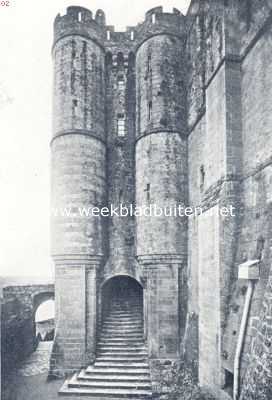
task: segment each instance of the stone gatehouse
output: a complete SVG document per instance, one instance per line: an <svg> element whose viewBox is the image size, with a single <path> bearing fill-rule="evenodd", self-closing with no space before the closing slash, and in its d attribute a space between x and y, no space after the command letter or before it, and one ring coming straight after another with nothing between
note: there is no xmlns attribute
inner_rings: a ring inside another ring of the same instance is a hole
<svg viewBox="0 0 272 400"><path fill-rule="evenodd" d="M105 13L100 9L95 14L82 7L69 7L65 15L55 17L52 54L54 63L53 133L52 143L52 255L55 263L56 333L51 362L51 374L59 375L82 370L65 383L60 393L73 396L115 393L126 396L128 386L132 395L150 396L156 381L158 367L169 368L183 359L197 363L199 383L219 398L226 399L237 384L241 399L272 398L266 389L271 382L272 320L271 248L272 154L272 5L270 0L192 0L186 17L176 9L167 14L159 7L149 10L143 22L122 32L115 32L114 27L106 24ZM109 208L118 208L121 204L127 207L192 207L192 212L183 216L109 215ZM122 374L122 367L138 384L129 386L127 378L110 385L96 382L98 374ZM247 277L238 274L240 265L249 269ZM251 266L257 266L259 273L251 279ZM241 320L243 313L246 317L245 330L241 333ZM242 348L237 360L238 338L242 339ZM194 208L200 208L202 213L193 213ZM250 305L245 315L246 298Z"/></svg>

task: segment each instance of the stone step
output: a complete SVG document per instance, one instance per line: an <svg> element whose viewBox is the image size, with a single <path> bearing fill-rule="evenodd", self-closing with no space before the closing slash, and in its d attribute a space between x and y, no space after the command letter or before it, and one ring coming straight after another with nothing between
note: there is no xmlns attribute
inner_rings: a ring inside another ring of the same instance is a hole
<svg viewBox="0 0 272 400"><path fill-rule="evenodd" d="M103 338L103 341L99 341L97 345L97 348L112 348L110 347L117 348L125 348L136 349L136 350L142 347L145 347L145 345L143 341L140 338L131 340L132 341L123 341L122 338L121 338L116 341L114 340L115 338L115 336L111 337L106 338L106 342Z"/></svg>
<svg viewBox="0 0 272 400"><path fill-rule="evenodd" d="M68 386L67 380L63 385L59 392L60 397L63 395L67 396L78 395L79 398L84 396L93 397L99 397L97 396L103 397L108 400L112 398L125 398L123 399L132 398L151 398L152 394L151 390L126 389L120 389L116 388L114 389L102 388L78 387L73 388Z"/></svg>
<svg viewBox="0 0 272 400"><path fill-rule="evenodd" d="M136 356L145 354L149 354L144 346L136 348L128 347L120 348L122 347L113 348L115 347L107 348L98 348L97 351L97 355L106 355L117 354L121 356L128 355Z"/></svg>
<svg viewBox="0 0 272 400"><path fill-rule="evenodd" d="M131 327L121 327L123 326L109 327L103 326L102 330L101 331L101 335L103 335L103 333L114 332L119 332L124 333L122 332L133 333L142 333L143 331L143 327L139 327L135 328Z"/></svg>
<svg viewBox="0 0 272 400"><path fill-rule="evenodd" d="M141 319L133 320L129 319L131 320L125 319L127 320L122 320L122 319L117 317L112 321L104 320L101 325L102 326L106 324L114 325L115 326L120 324L125 325L134 325L142 324L143 326L143 320Z"/></svg>
<svg viewBox="0 0 272 400"><path fill-rule="evenodd" d="M150 382L150 373L138 374L131 375L124 373L117 375L119 374L106 374L100 373L100 374L93 371L92 373L88 373L84 370L81 370L79 374L78 375L78 379L87 380L99 380L116 381L127 382L125 381L146 382Z"/></svg>
<svg viewBox="0 0 272 400"><path fill-rule="evenodd" d="M148 355L145 351L145 353L128 353L112 352L110 353L99 353L96 359L97 361L106 360L111 360L118 361L116 360L133 361L134 363L134 360L138 362L138 360L146 360L148 359Z"/></svg>
<svg viewBox="0 0 272 400"><path fill-rule="evenodd" d="M113 317L117 316L116 315L122 318L128 318L126 317L132 318L130 317L138 318L142 317L143 313L141 308L133 310L127 311L129 310L113 310L107 313L104 313L104 318Z"/></svg>
<svg viewBox="0 0 272 400"><path fill-rule="evenodd" d="M105 350L101 351L98 352L98 357L118 356L123 357L139 357L146 356L148 355L146 350L143 348L139 349L119 349L112 351Z"/></svg>
<svg viewBox="0 0 272 400"><path fill-rule="evenodd" d="M109 310L108 311L108 312L103 315L112 315L116 313L121 314L127 314L131 315L134 314L134 315L142 313L143 307L141 306L135 306L131 307L127 307L123 308L119 307L115 307Z"/></svg>
<svg viewBox="0 0 272 400"><path fill-rule="evenodd" d="M143 328L136 328L130 327L132 328L126 327L103 327L101 333L102 336L104 332L105 333L111 332L109 333L115 332L119 332L124 333L122 332L133 333L141 333L143 332Z"/></svg>
<svg viewBox="0 0 272 400"><path fill-rule="evenodd" d="M131 328L135 329L136 328L141 328L143 327L143 323L141 322L136 322L138 323L132 322L124 322L118 321L114 323L112 322L104 322L102 326L105 328Z"/></svg>
<svg viewBox="0 0 272 400"><path fill-rule="evenodd" d="M95 368L102 368L106 367L111 368L122 368L120 369L133 368L137 369L140 368L149 368L148 364L142 360L141 360L138 362L134 362L130 360L127 360L127 362L121 361L102 361L96 360L95 363Z"/></svg>
<svg viewBox="0 0 272 400"><path fill-rule="evenodd" d="M131 350L135 351L146 350L146 348L143 342L138 341L124 342L117 342L109 339L109 341L107 342L99 342L97 345L97 350L100 351L100 350L105 351L109 351L114 350L112 351L119 350Z"/></svg>
<svg viewBox="0 0 272 400"><path fill-rule="evenodd" d="M97 356L94 364L82 370L71 378L66 380L59 393L60 395L67 396L74 400L82 398L99 400L144 399L152 399L152 391L148 355L143 338L143 306L141 302L136 299L132 301L124 301L117 302L113 299L111 308L103 320L98 326L100 331L100 336L97 343Z"/></svg>
<svg viewBox="0 0 272 400"><path fill-rule="evenodd" d="M142 319L140 318L122 318L118 317L120 318L113 318L109 319L109 318L104 319L103 324L108 323L116 324L117 323L127 324L136 323L143 323Z"/></svg>
<svg viewBox="0 0 272 400"><path fill-rule="evenodd" d="M130 307L115 307L111 309L106 313L103 315L107 314L109 315L113 313L126 313L131 315L132 314L141 313L143 309L143 307L141 306L132 306Z"/></svg>
<svg viewBox="0 0 272 400"><path fill-rule="evenodd" d="M147 354L146 348L143 346L133 347L135 346L125 346L121 347L115 346L114 345L110 347L104 346L98 346L98 352L99 354L106 353L110 353L108 354L115 353L119 353L126 354L124 353L131 354L140 354L145 353Z"/></svg>
<svg viewBox="0 0 272 400"><path fill-rule="evenodd" d="M103 388L120 388L137 389L135 388L142 389L151 389L151 385L150 382L136 381L131 381L123 382L119 380L120 381L111 381L107 380L107 379L103 381L101 380L95 380L97 381L86 379L88 380L83 380L79 378L78 379L78 375L74 375L69 381L68 379L68 386L71 387L82 387Z"/></svg>
<svg viewBox="0 0 272 400"><path fill-rule="evenodd" d="M105 314L104 313L105 317L113 317L117 316L122 317L142 317L143 313L141 308L138 309L134 310L113 310Z"/></svg>
<svg viewBox="0 0 272 400"><path fill-rule="evenodd" d="M120 338L121 339L126 337L133 338L136 340L140 340L143 339L143 330L138 330L134 332L133 330L111 330L107 329L109 330L104 330L102 331L100 337L102 337L104 339Z"/></svg>
<svg viewBox="0 0 272 400"><path fill-rule="evenodd" d="M121 339L113 337L110 339L105 339L102 337L101 337L98 342L98 347L99 345L104 346L102 345L109 346L113 345L117 346L122 345L127 345L127 346L139 344L139 345L143 345L144 343L143 339L141 337L141 340L136 340L132 338L123 338Z"/></svg>
<svg viewBox="0 0 272 400"><path fill-rule="evenodd" d="M108 325L119 326L120 324L123 325L135 326L139 325L143 326L143 321L141 320L126 320L122 321L120 318L118 321L117 317L115 321L104 321L100 326Z"/></svg>
<svg viewBox="0 0 272 400"><path fill-rule="evenodd" d="M112 336L111 333L109 337L107 337L108 333L102 330L101 329L99 340L101 339L105 340L113 338L112 339L120 340L129 339L143 340L143 333L141 329L141 332L125 334L122 331L121 335L116 335Z"/></svg>
<svg viewBox="0 0 272 400"><path fill-rule="evenodd" d="M97 347L116 347L123 348L126 346L131 348L135 348L140 347L145 345L140 336L139 334L139 337L131 337L132 341L124 341L124 338L120 335L116 336L108 335L107 337L103 338L103 341L99 341L97 345Z"/></svg>
<svg viewBox="0 0 272 400"><path fill-rule="evenodd" d="M113 305L107 312L107 314L110 314L114 312L129 313L131 314L133 312L140 312L143 310L143 306L140 304L133 304L123 306Z"/></svg>
<svg viewBox="0 0 272 400"><path fill-rule="evenodd" d="M140 316L135 316L137 315L133 314L129 316L113 316L112 314L109 316L104 318L103 321L104 322L108 322L106 321L111 320L115 322L123 321L124 322L129 321L127 322L134 321L142 321L143 318L139 315Z"/></svg>
<svg viewBox="0 0 272 400"><path fill-rule="evenodd" d="M134 313L128 314L123 314L123 315L119 313L117 316L122 320L142 320L143 316L142 313L137 313L139 314ZM116 316L115 317L112 313L108 315L104 318L104 321L109 320L115 320Z"/></svg>
<svg viewBox="0 0 272 400"><path fill-rule="evenodd" d="M101 357L108 356L114 356L114 355L122 357L142 357L143 355L147 355L147 352L145 348L143 347L141 347L137 349L132 349L128 348L122 349L118 348L113 350L109 350L108 348L101 350L98 351L97 354L98 357L103 356Z"/></svg>
<svg viewBox="0 0 272 400"><path fill-rule="evenodd" d="M109 309L112 310L115 308L121 308L122 310L126 308L132 309L130 308L133 307L139 307L142 305L142 301L139 299L137 299L133 298L135 299L130 299L119 301L115 299L114 300L110 306Z"/></svg>
<svg viewBox="0 0 272 400"><path fill-rule="evenodd" d="M124 325L143 325L143 320L141 319L133 320L129 319L123 320L120 318L117 317L113 320L104 320L101 324L97 325L101 327L104 326L106 323L106 325L110 325L117 326L121 324Z"/></svg>
<svg viewBox="0 0 272 400"><path fill-rule="evenodd" d="M137 376L142 375L147 376L145 375L150 374L150 372L148 364L144 364L146 365L137 368L126 366L124 368L123 364L122 367L109 367L111 366L97 368L93 366L89 366L85 371L85 373L90 374L94 374L115 375L124 375Z"/></svg>
<svg viewBox="0 0 272 400"><path fill-rule="evenodd" d="M99 339L97 346L98 348L103 347L107 348L109 347L126 348L124 347L131 348L137 348L145 346L143 339L139 336L138 338L130 337L131 340L125 340L125 338L120 336L121 335L113 335L115 336L110 336L104 337Z"/></svg>
<svg viewBox="0 0 272 400"><path fill-rule="evenodd" d="M114 325L104 324L101 331L103 332L106 331L115 331L113 332L124 331L132 332L134 331L138 332L138 331L142 332L143 330L143 326L142 324L136 325L122 325L124 324Z"/></svg>
<svg viewBox="0 0 272 400"><path fill-rule="evenodd" d="M99 363L112 364L114 363L123 364L125 365L133 363L133 364L146 362L148 361L148 357L139 357L129 358L129 359L125 357L119 357L113 356L115 357L98 357L96 360L96 364L97 362L99 366Z"/></svg>

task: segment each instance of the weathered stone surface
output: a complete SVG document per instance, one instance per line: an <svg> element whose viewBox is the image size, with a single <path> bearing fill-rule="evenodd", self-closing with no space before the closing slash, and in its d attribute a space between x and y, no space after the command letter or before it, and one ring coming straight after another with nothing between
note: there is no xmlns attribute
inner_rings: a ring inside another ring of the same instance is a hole
<svg viewBox="0 0 272 400"><path fill-rule="evenodd" d="M199 382L220 399L227 398L228 377L233 373L233 361L243 308L246 283L237 282L237 265L246 259L261 258L261 277L255 286L241 364L241 384L245 383L244 396L261 396L261 386L269 382L271 370L270 361L263 361L264 354L269 360L269 325L265 319L270 313L270 296L266 297L271 255L271 114L271 14L269 1L245 0L238 2L234 0L193 0L185 18L176 10L167 14L159 7L148 10L144 22L123 32L115 32L112 26L106 24L104 14L100 9L94 20L90 11L77 7L68 8L67 15L56 17L53 54L55 59L54 126L52 149L53 207L71 206L136 205L174 206L178 204L201 208L205 213L184 218L164 216L158 217L112 217L91 219L72 217L54 218L52 251L56 264L56 282L59 325L53 350L52 365L61 372L72 370L95 359L96 324L100 323L103 304L102 285L115 275L129 275L144 286L144 333L152 362L153 380L158 383L157 373L163 366L174 365L182 354L194 368L198 363ZM234 215L219 214L220 209L233 206ZM257 386L252 383L257 376L260 380Z"/></svg>
<svg viewBox="0 0 272 400"><path fill-rule="evenodd" d="M46 284L44 285L35 285L7 286L2 289L1 325L1 349L3 374L13 370L19 362L34 351L36 345L35 314L39 306L45 301L54 298L54 284Z"/></svg>

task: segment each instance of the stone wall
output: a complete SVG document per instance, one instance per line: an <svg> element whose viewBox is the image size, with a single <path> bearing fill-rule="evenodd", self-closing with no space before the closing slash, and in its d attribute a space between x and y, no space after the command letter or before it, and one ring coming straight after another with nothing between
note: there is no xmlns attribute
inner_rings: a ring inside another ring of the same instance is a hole
<svg viewBox="0 0 272 400"><path fill-rule="evenodd" d="M270 244L271 238L271 142L270 136L271 124L271 105L270 98L271 76L271 23L269 26L269 13L264 3L260 8L260 2L251 1L251 7L247 9L249 13L245 15L245 9L240 9L242 20L241 28L243 32L241 50L242 57L241 72L242 106L243 144L241 193L242 217L240 223L240 233L236 265L247 259L261 258L260 279L255 285L241 364L241 385L245 380L247 388L244 393L250 398L270 398L269 393L263 394L261 389L262 383L254 371L259 369L258 364L262 360L254 356L256 350L255 344L265 339L259 335L257 326L260 330L264 318L262 308L266 298L271 260ZM236 344L243 307L247 283L245 281L240 283L234 283L233 294L230 304L226 332L224 342L226 368L232 372ZM247 384L250 379L256 381L256 386ZM264 392L266 382L264 378ZM246 370L250 364L249 372ZM234 273L237 277L237 269Z"/></svg>
<svg viewBox="0 0 272 400"><path fill-rule="evenodd" d="M35 329L35 313L40 304L49 299L54 298L54 285L48 285L11 286L3 287L3 295L1 315L1 349L3 372L8 371L14 368L18 362L34 351L36 342Z"/></svg>
<svg viewBox="0 0 272 400"><path fill-rule="evenodd" d="M271 350L272 342L272 306L271 302L272 298L272 280L271 271L264 294L262 299L259 316L252 322L251 331L252 339L250 344L249 359L247 365L247 369L245 374L243 387L241 395L241 400L247 399L252 400L259 399L257 400L270 399L272 394L272 348Z"/></svg>
<svg viewBox="0 0 272 400"><path fill-rule="evenodd" d="M221 290L216 299L221 301L220 318L221 344L217 349L222 369L222 374L217 381L208 385L209 389L227 385L224 375L224 368L232 374L233 363L247 283L237 281L237 265L247 259L262 258L261 279L255 286L248 328L245 340L241 365L242 384L249 363L254 364L252 356L252 344L260 337L256 333L271 260L270 255L271 221L270 193L271 189L270 178L271 147L269 134L270 128L271 110L269 93L271 85L271 36L269 2L243 1L236 8L234 2L214 2L214 6L210 7L204 2L193 1L189 11L189 27L187 44L189 64L193 66L189 76L188 104L190 133L188 145L189 169L189 203L195 206L201 204L208 207L218 199L221 206L228 203L236 206L237 218L225 220L219 233L220 241L220 250ZM201 315L200 292L211 287L209 282L205 285L196 272L201 264L199 256L199 247L204 234L197 238L199 227L197 216L189 219L189 237L188 283L190 290L188 309L191 313L187 319L187 329L190 333L190 322L194 313ZM202 344L203 325L199 330L199 350ZM258 390L251 387L251 396L258 398L259 383ZM226 180L219 191L215 190L216 185L221 185ZM200 353L199 358L200 366L204 359ZM248 380L252 373L248 372L245 379ZM204 231L208 230L208 224L204 225ZM221 397L225 394L217 392Z"/></svg>
<svg viewBox="0 0 272 400"><path fill-rule="evenodd" d="M135 113L136 109L135 82L135 56L133 52L127 53L125 45L118 49L124 52L119 52L110 47L109 59L107 63L107 75L106 79L107 85L107 160L108 204L114 207L135 205ZM132 216L116 216L114 215L108 218L109 251L107 263L105 265L103 273L103 280L116 274L127 274L131 276L138 277L137 264L134 256L135 252L135 218ZM118 131L118 122L120 117L124 119L124 131L122 137Z"/></svg>

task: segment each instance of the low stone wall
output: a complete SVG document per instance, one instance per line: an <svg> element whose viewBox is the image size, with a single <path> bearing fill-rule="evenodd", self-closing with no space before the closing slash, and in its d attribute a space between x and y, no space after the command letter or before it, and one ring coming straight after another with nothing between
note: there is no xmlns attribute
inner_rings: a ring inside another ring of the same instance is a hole
<svg viewBox="0 0 272 400"><path fill-rule="evenodd" d="M214 397L208 393L203 391L198 385L198 380L193 365L188 365L188 363L183 360L178 361L176 360L159 359L154 360L150 360L152 386L153 398L161 400L214 400Z"/></svg>
<svg viewBox="0 0 272 400"><path fill-rule="evenodd" d="M241 396L240 400L271 400L272 396L272 272L271 270L265 293L263 299L259 322L252 328L253 336L251 341L250 358L250 363L244 378Z"/></svg>

